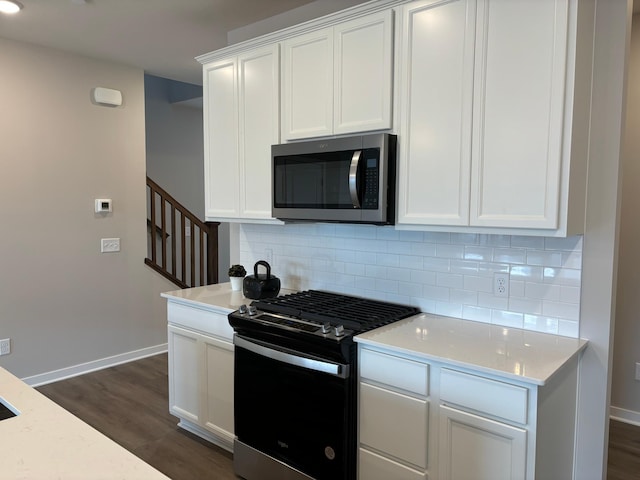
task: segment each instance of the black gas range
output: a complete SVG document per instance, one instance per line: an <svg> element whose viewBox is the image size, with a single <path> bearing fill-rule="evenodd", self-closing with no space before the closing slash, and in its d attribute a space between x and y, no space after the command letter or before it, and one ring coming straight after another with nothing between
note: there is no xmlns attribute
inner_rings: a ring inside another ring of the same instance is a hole
<svg viewBox="0 0 640 480"><path fill-rule="evenodd" d="M309 290L288 295L254 301L229 314L229 323L235 330L234 383L235 432L237 437L234 444L234 469L237 475L248 480L354 480L356 475L357 451L357 350L353 336L417 314L419 310L414 307L317 290ZM316 412L310 415L303 412Z"/></svg>

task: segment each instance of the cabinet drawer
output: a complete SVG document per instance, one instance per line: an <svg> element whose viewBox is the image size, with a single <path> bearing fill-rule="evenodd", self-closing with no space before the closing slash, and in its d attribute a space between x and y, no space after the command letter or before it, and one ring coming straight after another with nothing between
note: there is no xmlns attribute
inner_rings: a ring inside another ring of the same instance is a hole
<svg viewBox="0 0 640 480"><path fill-rule="evenodd" d="M360 375L362 379L367 379L394 387L426 397L428 394L428 378L429 374L428 365L394 356L373 351L366 349L362 349L360 355Z"/></svg>
<svg viewBox="0 0 640 480"><path fill-rule="evenodd" d="M426 480L427 476L425 472L417 471L386 458L369 451L365 449L361 448L359 452L359 463L358 476L359 480L387 480L391 479L398 480Z"/></svg>
<svg viewBox="0 0 640 480"><path fill-rule="evenodd" d="M228 321L227 315L184 305L168 302L167 309L168 323L182 326L232 341L233 337L233 330Z"/></svg>
<svg viewBox="0 0 640 480"><path fill-rule="evenodd" d="M440 389L442 402L455 404L497 417L522 424L527 424L528 396L528 389L522 387L480 377L443 368L441 372Z"/></svg>
<svg viewBox="0 0 640 480"><path fill-rule="evenodd" d="M370 446L376 450L381 451L421 468L426 468L427 460L428 404L425 400L418 399L371 385L362 383L360 387L360 441L362 445Z"/></svg>

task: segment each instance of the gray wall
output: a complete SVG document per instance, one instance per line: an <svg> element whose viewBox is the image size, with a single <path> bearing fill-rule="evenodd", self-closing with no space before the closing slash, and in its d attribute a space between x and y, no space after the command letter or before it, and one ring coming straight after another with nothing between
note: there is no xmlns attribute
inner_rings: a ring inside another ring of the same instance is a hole
<svg viewBox="0 0 640 480"><path fill-rule="evenodd" d="M203 148L203 122L201 102L202 87L183 83L145 74L146 160L147 175L180 202L200 219L204 221L204 171ZM227 273L229 264L229 225L223 222L219 228L219 282L228 281ZM195 95L200 95L190 100L186 101Z"/></svg>
<svg viewBox="0 0 640 480"><path fill-rule="evenodd" d="M228 32L227 37L230 45L262 35L273 32L307 21L345 9L352 6L364 3L369 0L317 0L266 19Z"/></svg>
<svg viewBox="0 0 640 480"><path fill-rule="evenodd" d="M176 289L170 283L144 265L146 239L144 98L142 70L82 57L0 38L0 102L2 109L0 116L0 222L2 229L0 256L0 338L12 338L12 354L0 357L0 365L21 378L166 344L166 308L159 292ZM124 105L116 109L90 103L90 92L96 85L122 90ZM100 238L121 237L121 253L100 254ZM94 198L113 198L113 213L105 216L94 213Z"/></svg>
<svg viewBox="0 0 640 480"><path fill-rule="evenodd" d="M640 131L640 15L634 15L631 42L628 77L626 131L623 155L623 173L621 217L618 278L613 371L611 400L613 416L625 416L640 423L640 381L635 380L635 363L640 361L640 294L640 223L637 213L640 202L640 193L637 188L640 183L640 139L637 132Z"/></svg>

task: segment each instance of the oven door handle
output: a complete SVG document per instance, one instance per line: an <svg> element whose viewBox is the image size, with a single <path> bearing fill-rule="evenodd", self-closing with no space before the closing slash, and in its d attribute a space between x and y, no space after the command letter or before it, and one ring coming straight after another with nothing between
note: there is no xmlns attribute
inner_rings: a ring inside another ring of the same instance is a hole
<svg viewBox="0 0 640 480"><path fill-rule="evenodd" d="M262 356L285 363L307 369L325 373L341 378L349 378L349 365L330 362L325 360L301 355L297 352L292 351L268 343L255 340L248 340L235 333L233 341L234 345L245 349Z"/></svg>

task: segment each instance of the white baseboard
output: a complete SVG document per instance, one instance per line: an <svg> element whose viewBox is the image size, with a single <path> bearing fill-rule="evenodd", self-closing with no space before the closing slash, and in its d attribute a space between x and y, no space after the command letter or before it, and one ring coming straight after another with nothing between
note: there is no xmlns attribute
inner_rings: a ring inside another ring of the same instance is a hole
<svg viewBox="0 0 640 480"><path fill-rule="evenodd" d="M30 386L35 387L62 380L110 367L140 359L158 354L167 352L168 348L168 343L162 344L117 355L49 372L23 378L21 379Z"/></svg>
<svg viewBox="0 0 640 480"><path fill-rule="evenodd" d="M616 420L633 425L640 426L640 412L629 410L623 409L618 407L610 406L610 418Z"/></svg>

